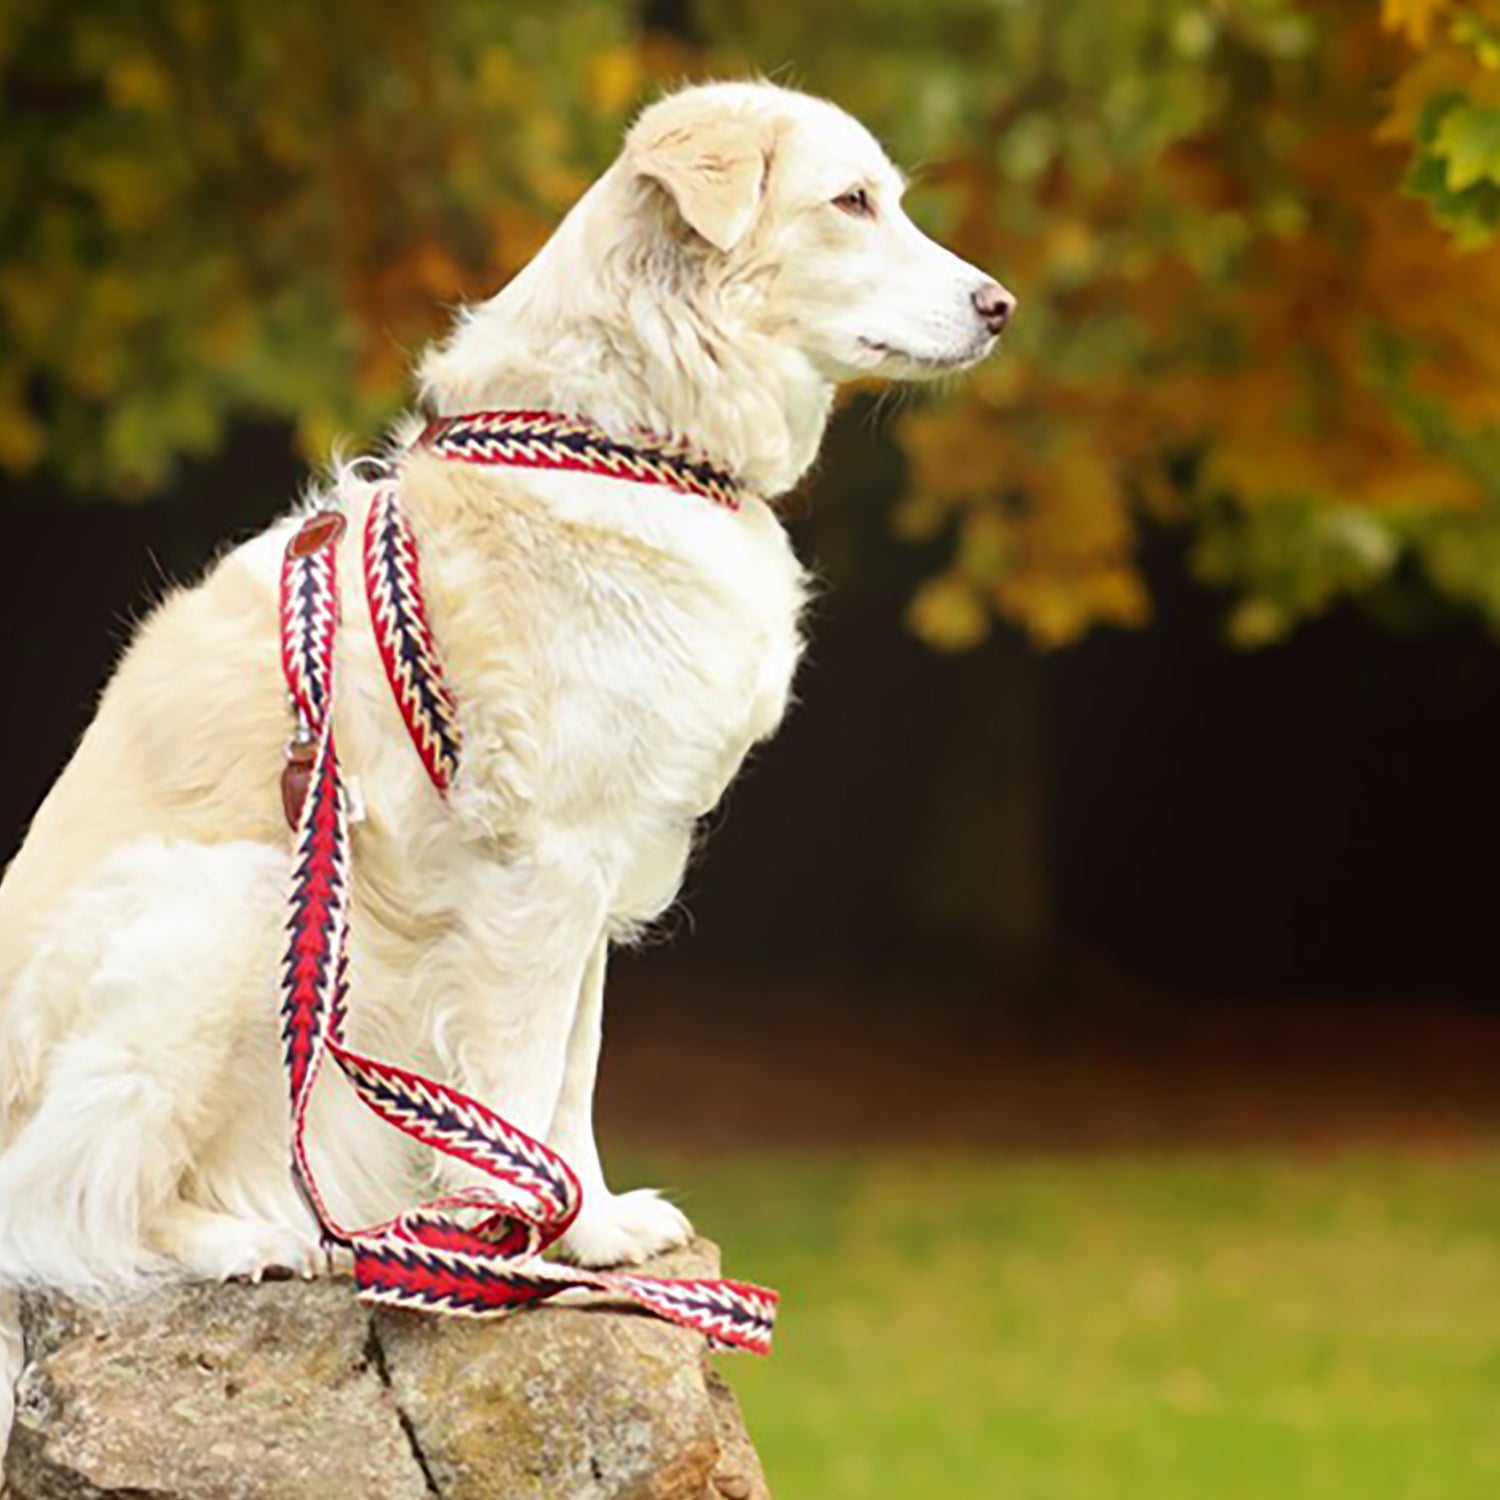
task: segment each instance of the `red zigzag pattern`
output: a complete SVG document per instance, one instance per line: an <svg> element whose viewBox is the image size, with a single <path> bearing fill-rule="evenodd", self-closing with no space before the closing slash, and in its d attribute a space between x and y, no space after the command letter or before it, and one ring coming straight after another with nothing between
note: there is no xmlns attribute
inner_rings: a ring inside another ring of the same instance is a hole
<svg viewBox="0 0 1500 1500"><path fill-rule="evenodd" d="M348 818L332 723L338 615L337 550L343 518L324 512L306 522L285 550L281 579L281 654L286 681L298 718L298 742L314 744L311 775L296 828L282 977L282 1036L292 1115L294 1172L326 1238L351 1252L358 1294L368 1302L473 1317L491 1316L538 1303L572 1287L599 1291L704 1334L713 1347L768 1353L778 1298L768 1289L719 1278L668 1279L570 1268L541 1258L575 1220L583 1200L576 1176L561 1158L478 1101L441 1082L355 1052L344 1043L351 857ZM389 1124L430 1147L485 1171L493 1185L454 1193L412 1208L386 1224L354 1228L338 1223L318 1190L306 1149L307 1107L325 1059L332 1058L364 1103ZM422 600L415 541L392 486L375 499L364 534L364 580L382 661L414 745L438 791L446 794L458 769L460 744L455 703L442 675Z"/></svg>

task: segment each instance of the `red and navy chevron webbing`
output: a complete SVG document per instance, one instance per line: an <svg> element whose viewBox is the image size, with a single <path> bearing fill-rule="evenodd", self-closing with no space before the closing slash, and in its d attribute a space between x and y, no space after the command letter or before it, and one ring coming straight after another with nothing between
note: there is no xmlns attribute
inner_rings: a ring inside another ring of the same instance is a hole
<svg viewBox="0 0 1500 1500"><path fill-rule="evenodd" d="M768 1353L778 1297L768 1289L721 1278L668 1279L566 1266L541 1258L577 1218L582 1199L579 1181L563 1159L483 1104L447 1085L353 1051L345 1043L351 855L348 816L332 726L339 599L336 550L344 527L337 513L324 513L307 521L286 548L281 575L281 653L286 682L298 715L299 740L313 744L311 770L297 823L282 975L282 1035L291 1106L293 1169L326 1238L350 1251L358 1294L369 1302L472 1317L494 1316L579 1287L605 1293L704 1334L713 1347ZM325 1058L332 1058L363 1102L378 1116L423 1144L483 1171L491 1181L416 1206L384 1224L353 1228L338 1223L317 1187L306 1146L308 1104ZM377 497L364 535L364 573L382 661L417 750L439 792L447 792L458 764L460 742L453 698L443 681L422 601L415 542L392 486Z"/></svg>
<svg viewBox="0 0 1500 1500"><path fill-rule="evenodd" d="M441 457L482 464L569 470L662 485L682 493L696 495L732 510L740 508L740 487L734 478L679 440L638 432L629 444L617 441L592 422L545 411L501 410L438 419L429 425L418 440L418 446Z"/></svg>
<svg viewBox="0 0 1500 1500"><path fill-rule="evenodd" d="M364 552L364 572L367 600L385 673L411 738L436 789L447 793L457 772L459 745L455 704L442 672L422 602L416 541L392 486L378 492L367 517Z"/></svg>

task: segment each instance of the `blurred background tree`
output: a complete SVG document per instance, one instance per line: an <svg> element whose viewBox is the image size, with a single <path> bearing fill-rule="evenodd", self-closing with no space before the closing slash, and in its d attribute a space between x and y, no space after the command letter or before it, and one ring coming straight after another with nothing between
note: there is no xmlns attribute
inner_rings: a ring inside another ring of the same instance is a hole
<svg viewBox="0 0 1500 1500"><path fill-rule="evenodd" d="M1136 626L1152 608L1136 559L1142 517L1187 525L1198 577L1231 587L1233 639L1263 643L1345 595L1399 619L1436 595L1500 619L1500 345L1471 336L1500 314L1500 6L1444 0L1163 4L1156 0L1037 5L1025 0L876 0L847 28L840 2L664 4L347 0L269 10L248 0L107 0L82 8L14 0L0 26L8 169L1 180L0 465L15 475L52 469L78 490L140 500L161 490L181 457L215 450L233 419L261 413L293 420L304 455L321 460L337 436L367 442L406 397L410 357L458 300L490 292L532 254L560 214L615 151L623 121L649 93L691 75L764 69L840 100L918 170L917 216L1019 292L1023 309L1001 359L897 421L911 482L891 515L901 537L945 542L909 609L912 624L934 646L971 646L1002 615L1043 645L1069 642L1096 622Z"/></svg>
<svg viewBox="0 0 1500 1500"><path fill-rule="evenodd" d="M0 188L0 695L10 712L0 818L12 849L83 725L148 577L190 578L226 539L260 530L337 438L364 445L410 396L406 371L457 301L487 294L530 257L653 92L699 75L758 72L827 94L865 118L915 174L915 215L1018 292L1022 310L1000 356L947 390L853 397L806 492L786 503L799 550L823 580L795 714L742 780L685 895L693 933L616 963L602 1101L607 1136L651 1149L620 1181L666 1181L740 1269L788 1294L778 1360L734 1372L779 1492L842 1500L948 1497L1488 1500L1500 1491L1496 1392L1500 1036L1489 868L1500 836L1500 451L1500 0L424 0L88 0L9 0L0 13L5 130Z"/></svg>

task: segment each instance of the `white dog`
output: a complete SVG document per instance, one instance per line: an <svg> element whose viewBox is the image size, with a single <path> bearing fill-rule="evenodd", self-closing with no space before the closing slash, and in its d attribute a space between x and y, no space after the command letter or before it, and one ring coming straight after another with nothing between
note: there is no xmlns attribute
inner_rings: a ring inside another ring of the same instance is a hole
<svg viewBox="0 0 1500 1500"><path fill-rule="evenodd" d="M580 1175L584 1207L562 1248L589 1266L635 1262L685 1238L687 1221L654 1192L607 1189L590 1123L607 952L674 901L698 818L714 806L745 755L782 719L797 658L804 578L771 504L814 462L836 382L857 376L923 377L961 368L989 353L1014 302L1001 286L922 235L901 210L903 181L866 130L831 104L759 82L690 88L644 111L618 160L576 206L538 257L422 364L423 395L436 415L508 407L584 415L623 441L642 430L680 436L739 481L746 498L737 511L609 476L460 465L419 453L399 460L401 498L420 542L428 609L462 724L465 752L450 802L434 796L385 685L360 590L344 587L337 730L342 760L369 811L355 832L351 1043L457 1084L558 1150ZM140 630L0 887L0 1286L48 1285L101 1296L163 1273L214 1279L313 1266L319 1237L291 1179L276 1007L289 843L277 786L290 721L278 661L277 568L298 517L288 517L162 604ZM319 1180L348 1221L372 1223L463 1177L379 1122L340 1084L319 1089L310 1130ZM358 578L357 539L373 485L348 472L317 502L346 512L344 579Z"/></svg>

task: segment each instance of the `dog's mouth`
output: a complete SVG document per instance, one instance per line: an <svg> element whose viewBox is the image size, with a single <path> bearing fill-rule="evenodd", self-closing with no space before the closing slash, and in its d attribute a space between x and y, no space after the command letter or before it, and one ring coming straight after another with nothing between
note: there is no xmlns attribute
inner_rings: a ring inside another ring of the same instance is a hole
<svg viewBox="0 0 1500 1500"><path fill-rule="evenodd" d="M952 355L932 355L898 347L881 340L860 336L859 341L862 348L876 355L882 364L889 363L906 367L901 373L914 373L934 376L963 369L983 359L997 346L997 335L985 335L968 348Z"/></svg>

